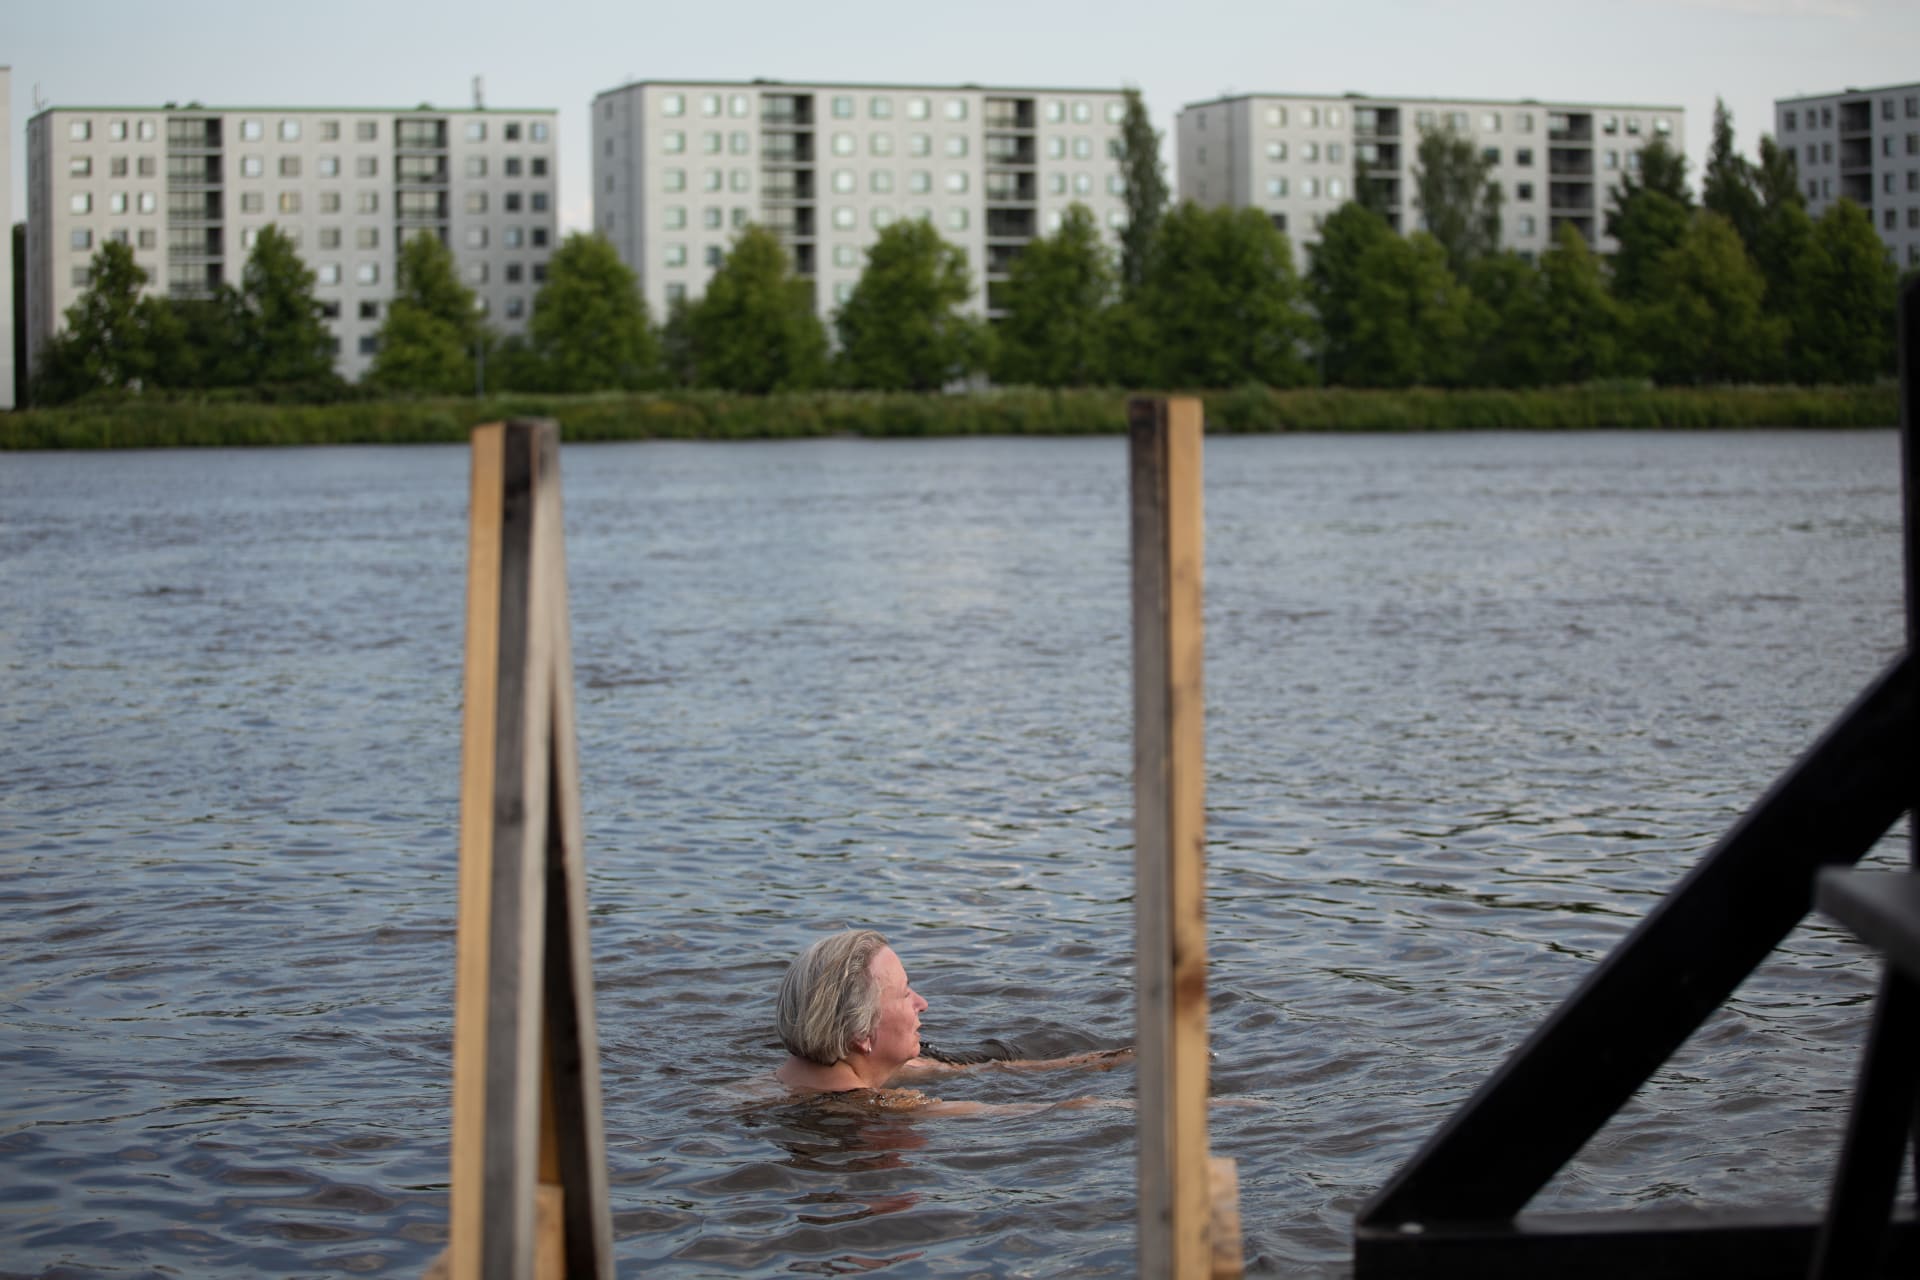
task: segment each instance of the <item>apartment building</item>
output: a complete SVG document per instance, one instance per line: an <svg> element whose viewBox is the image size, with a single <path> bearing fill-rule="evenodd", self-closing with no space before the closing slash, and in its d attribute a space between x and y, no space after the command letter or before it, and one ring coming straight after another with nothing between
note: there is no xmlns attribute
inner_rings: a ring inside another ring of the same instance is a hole
<svg viewBox="0 0 1920 1280"><path fill-rule="evenodd" d="M153 293L184 299L208 297L219 285L239 283L248 253L261 230L271 223L290 236L317 277L316 291L335 339L339 373L355 380L371 366L380 325L394 291L398 248L413 233L436 233L447 245L492 326L508 335L522 332L557 239L557 114L556 110L219 107L186 106L48 108L28 120L27 308L30 364L88 285L92 255L108 239L130 244Z"/></svg>
<svg viewBox="0 0 1920 1280"><path fill-rule="evenodd" d="M1604 215L1621 175L1638 171L1641 150L1656 137L1683 150L1684 109L1676 106L1272 94L1227 97L1186 106L1176 117L1178 195L1199 203L1261 208L1292 240L1302 261L1326 217L1354 195L1357 180L1373 184L1395 228L1405 231L1420 227L1413 180L1422 130L1449 128L1468 138L1493 162L1492 177L1503 190L1501 245L1534 258L1550 247L1562 224L1571 225L1601 253L1616 248L1604 231Z"/></svg>
<svg viewBox="0 0 1920 1280"><path fill-rule="evenodd" d="M1848 198L1868 211L1895 264L1903 270L1920 265L1920 83L1775 100L1775 139L1795 156L1810 215L1817 217L1838 199Z"/></svg>
<svg viewBox="0 0 1920 1280"><path fill-rule="evenodd" d="M13 251L10 235L6 251L0 254L0 312L0 410L12 409L17 404L16 379L20 372L15 366ZM11 157L12 133L10 106L10 68L0 64L0 209L7 210L7 222L11 225L12 195L11 189L12 161Z"/></svg>
<svg viewBox="0 0 1920 1280"><path fill-rule="evenodd" d="M1071 203L1085 204L1116 241L1126 217L1118 160L1124 109L1122 90L828 83L651 81L631 83L596 95L592 107L593 223L638 275L651 312L658 320L678 300L698 298L738 230L752 222L772 228L789 248L797 273L812 283L817 309L825 320L850 296L879 230L899 217L927 220L967 255L975 285L971 311L994 316L1009 266L1026 242L1055 230Z"/></svg>

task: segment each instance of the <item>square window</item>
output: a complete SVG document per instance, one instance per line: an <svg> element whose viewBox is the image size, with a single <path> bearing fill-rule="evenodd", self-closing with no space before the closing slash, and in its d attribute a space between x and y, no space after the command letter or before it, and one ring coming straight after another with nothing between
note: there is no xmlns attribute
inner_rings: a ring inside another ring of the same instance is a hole
<svg viewBox="0 0 1920 1280"><path fill-rule="evenodd" d="M1519 182L1515 186L1516 199L1524 201L1533 199L1534 193L1533 183L1527 182Z"/></svg>
<svg viewBox="0 0 1920 1280"><path fill-rule="evenodd" d="M505 271L505 280L509 283L521 283L523 274L523 265L516 262L507 264Z"/></svg>
<svg viewBox="0 0 1920 1280"><path fill-rule="evenodd" d="M258 141L264 137L264 125L259 119L245 119L241 122L240 135L243 141Z"/></svg>
<svg viewBox="0 0 1920 1280"><path fill-rule="evenodd" d="M516 156L505 157L504 164L504 176L511 177L517 177L521 175L521 158Z"/></svg>
<svg viewBox="0 0 1920 1280"><path fill-rule="evenodd" d="M341 210L342 204L341 194L335 191L320 192L318 208L321 213L337 213Z"/></svg>
<svg viewBox="0 0 1920 1280"><path fill-rule="evenodd" d="M361 355L372 355L377 353L378 345L377 334L364 334L358 339L357 348Z"/></svg>
<svg viewBox="0 0 1920 1280"><path fill-rule="evenodd" d="M471 179L484 178L487 173L487 158L483 156L468 156L465 163L465 176Z"/></svg>
<svg viewBox="0 0 1920 1280"><path fill-rule="evenodd" d="M506 212L519 213L522 207L522 196L518 191L505 193L503 207ZM481 195L484 199L484 193L475 193Z"/></svg>
<svg viewBox="0 0 1920 1280"><path fill-rule="evenodd" d="M317 282L323 285L336 285L340 283L341 277L341 269L339 263L322 263L318 269L317 274Z"/></svg>
<svg viewBox="0 0 1920 1280"><path fill-rule="evenodd" d="M320 141L338 141L341 135L339 121L320 121L317 127L317 135Z"/></svg>
<svg viewBox="0 0 1920 1280"><path fill-rule="evenodd" d="M736 192L747 192L750 187L750 177L748 169L737 168L730 171L729 182L730 189Z"/></svg>
<svg viewBox="0 0 1920 1280"><path fill-rule="evenodd" d="M125 119L117 119L110 122L108 128L108 136L110 140L118 141L127 139L127 125ZM1891 104L1890 99L1888 105L1889 109L1888 114L1891 118Z"/></svg>
<svg viewBox="0 0 1920 1280"><path fill-rule="evenodd" d="M838 118L852 118L855 111L853 98L849 95L834 95L831 100L830 110L833 117Z"/></svg>
<svg viewBox="0 0 1920 1280"><path fill-rule="evenodd" d="M883 170L875 170L870 173L869 186L871 192L877 194L890 194L894 188L894 177L891 171Z"/></svg>
<svg viewBox="0 0 1920 1280"><path fill-rule="evenodd" d="M324 227L318 231L318 247L322 249L337 249L341 247L342 239L341 229L337 227Z"/></svg>
<svg viewBox="0 0 1920 1280"><path fill-rule="evenodd" d="M278 199L278 210L283 213L298 213L301 209L301 193L294 191L281 192Z"/></svg>
<svg viewBox="0 0 1920 1280"><path fill-rule="evenodd" d="M356 125L356 138L360 141L377 141L379 134L379 126L377 121L358 121Z"/></svg>
<svg viewBox="0 0 1920 1280"><path fill-rule="evenodd" d="M914 133L909 135L909 141L908 154L912 156L926 156L931 154L931 140L930 135L923 133Z"/></svg>
<svg viewBox="0 0 1920 1280"><path fill-rule="evenodd" d="M663 152L670 154L680 154L685 152L685 132L680 130L671 130L664 133L663 138Z"/></svg>
<svg viewBox="0 0 1920 1280"><path fill-rule="evenodd" d="M280 141L297 141L301 135L301 123L298 119L290 118L282 118L279 123L278 129Z"/></svg>
<svg viewBox="0 0 1920 1280"><path fill-rule="evenodd" d="M467 282L474 285L485 284L489 277L489 264L483 260L470 263L467 268L466 273Z"/></svg>
<svg viewBox="0 0 1920 1280"><path fill-rule="evenodd" d="M724 212L720 207L710 206L703 209L702 221L704 226L709 229L720 229L724 224Z"/></svg>
<svg viewBox="0 0 1920 1280"><path fill-rule="evenodd" d="M284 155L279 158L278 168L279 176L284 177L299 177L301 170L300 156L295 155Z"/></svg>
<svg viewBox="0 0 1920 1280"><path fill-rule="evenodd" d="M85 289L91 284L91 270L89 266L81 265L72 268L71 279L73 287Z"/></svg>
<svg viewBox="0 0 1920 1280"><path fill-rule="evenodd" d="M875 119L890 119L893 114L893 104L890 98L879 96L875 96L870 99L869 106L869 117Z"/></svg>
<svg viewBox="0 0 1920 1280"><path fill-rule="evenodd" d="M870 143L869 150L871 155L878 157L890 156L893 152L893 137L890 133L876 132L870 135Z"/></svg>
<svg viewBox="0 0 1920 1280"><path fill-rule="evenodd" d="M264 212L264 195L259 192L247 192L240 195L240 208L242 212L255 214Z"/></svg>
<svg viewBox="0 0 1920 1280"><path fill-rule="evenodd" d="M356 269L356 282L362 285L368 285L379 283L379 267L377 263L364 262L359 264Z"/></svg>
<svg viewBox="0 0 1920 1280"><path fill-rule="evenodd" d="M750 113L750 106L748 98L745 94L734 94L729 97L728 110L730 115L737 118L746 118Z"/></svg>
<svg viewBox="0 0 1920 1280"><path fill-rule="evenodd" d="M916 96L908 98L906 103L907 115L909 119L922 120L929 118L930 110L929 100L924 97Z"/></svg>
<svg viewBox="0 0 1920 1280"><path fill-rule="evenodd" d="M530 139L534 142L545 142L549 140L550 134L550 127L548 123L535 121L530 126Z"/></svg>
<svg viewBox="0 0 1920 1280"><path fill-rule="evenodd" d="M684 206L668 206L665 210L663 224L666 229L681 229L686 225L686 211Z"/></svg>
<svg viewBox="0 0 1920 1280"><path fill-rule="evenodd" d="M88 141L91 137L91 121L83 120L72 120L69 125L69 139L73 141Z"/></svg>
<svg viewBox="0 0 1920 1280"><path fill-rule="evenodd" d="M485 141L487 134L486 122L479 120L468 121L465 128L466 140L473 142Z"/></svg>
<svg viewBox="0 0 1920 1280"><path fill-rule="evenodd" d="M685 189L685 170L670 167L662 172L662 188L667 191L680 191Z"/></svg>
<svg viewBox="0 0 1920 1280"><path fill-rule="evenodd" d="M1534 162L1534 154L1532 148L1519 148L1515 150L1514 160L1515 164L1522 167L1531 167Z"/></svg>
<svg viewBox="0 0 1920 1280"><path fill-rule="evenodd" d="M128 209L128 198L126 192L114 192L108 196L108 208L110 213L117 214L125 214Z"/></svg>
<svg viewBox="0 0 1920 1280"><path fill-rule="evenodd" d="M91 229L77 228L70 231L70 248L74 250L91 250L93 241Z"/></svg>
<svg viewBox="0 0 1920 1280"><path fill-rule="evenodd" d="M69 163L69 176L74 177L90 177L92 170L90 157L73 157Z"/></svg>
<svg viewBox="0 0 1920 1280"><path fill-rule="evenodd" d="M704 259L706 267L713 269L721 267L723 259L723 251L718 245L708 245L704 252Z"/></svg>
<svg viewBox="0 0 1920 1280"><path fill-rule="evenodd" d="M924 194L930 192L932 187L932 181L930 172L925 170L913 170L908 173L908 191L917 194Z"/></svg>
<svg viewBox="0 0 1920 1280"><path fill-rule="evenodd" d="M724 175L720 169L708 169L703 172L703 186L706 191L711 192L722 190L724 185Z"/></svg>
<svg viewBox="0 0 1920 1280"><path fill-rule="evenodd" d="M361 227L356 229L356 248L362 250L372 250L379 248L379 227Z"/></svg>
<svg viewBox="0 0 1920 1280"><path fill-rule="evenodd" d="M137 235L138 247L142 249L153 249L157 247L157 231L150 229L141 229Z"/></svg>
<svg viewBox="0 0 1920 1280"><path fill-rule="evenodd" d="M548 173L548 160L543 157L532 157L529 162L529 168L530 176L537 177L545 177Z"/></svg>
<svg viewBox="0 0 1920 1280"><path fill-rule="evenodd" d="M518 248L522 246L524 239L524 230L518 226L509 226L503 230L503 244L509 248Z"/></svg>
<svg viewBox="0 0 1920 1280"><path fill-rule="evenodd" d="M362 191L357 194L356 208L359 213L366 214L379 212L379 196L377 192L369 191Z"/></svg>
<svg viewBox="0 0 1920 1280"><path fill-rule="evenodd" d="M530 232L530 243L532 247L544 247L548 245L549 239L548 229L544 227L533 227ZM537 269L535 278L540 278Z"/></svg>
<svg viewBox="0 0 1920 1280"><path fill-rule="evenodd" d="M322 177L338 177L340 172L340 165L338 156L322 156L317 159L316 166L316 173Z"/></svg>
<svg viewBox="0 0 1920 1280"><path fill-rule="evenodd" d="M355 176L363 178L378 177L378 158L373 156L361 156L356 158L355 169Z"/></svg>
<svg viewBox="0 0 1920 1280"><path fill-rule="evenodd" d="M467 248L485 248L488 242L488 232L486 227L468 227L465 238Z"/></svg>
<svg viewBox="0 0 1920 1280"><path fill-rule="evenodd" d="M970 223L969 210L964 207L953 207L948 210L947 223L950 230L966 230Z"/></svg>
<svg viewBox="0 0 1920 1280"><path fill-rule="evenodd" d="M964 193L968 190L969 182L969 175L963 171L956 170L948 172L945 182L945 187L948 192L954 194Z"/></svg>
<svg viewBox="0 0 1920 1280"><path fill-rule="evenodd" d="M69 204L70 212L76 214L84 214L92 212L92 198L90 193L77 193L70 196Z"/></svg>
<svg viewBox="0 0 1920 1280"><path fill-rule="evenodd" d="M263 158L257 155L249 155L241 157L241 176L246 177L258 177L263 176L264 170Z"/></svg>
<svg viewBox="0 0 1920 1280"><path fill-rule="evenodd" d="M508 319L518 319L523 316L525 308L525 301L523 297L516 295L506 299L505 314Z"/></svg>
<svg viewBox="0 0 1920 1280"><path fill-rule="evenodd" d="M503 125L502 137L504 141L514 142L521 139L522 128L520 122L508 122Z"/></svg>

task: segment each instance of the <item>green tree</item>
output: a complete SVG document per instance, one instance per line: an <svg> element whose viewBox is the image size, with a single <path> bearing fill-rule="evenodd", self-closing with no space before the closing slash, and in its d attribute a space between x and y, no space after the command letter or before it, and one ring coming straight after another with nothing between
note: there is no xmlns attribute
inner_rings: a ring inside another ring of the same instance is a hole
<svg viewBox="0 0 1920 1280"><path fill-rule="evenodd" d="M1602 265L1581 234L1571 223L1563 223L1556 233L1555 244L1541 259L1545 314L1541 334L1545 352L1543 376L1548 383L1571 384L1636 372L1627 308L1609 291Z"/></svg>
<svg viewBox="0 0 1920 1280"><path fill-rule="evenodd" d="M1734 149L1732 119L1723 101L1716 99L1711 146L1702 181L1701 205L1727 218L1751 254L1758 237L1761 217L1761 200L1756 187L1756 176L1752 165Z"/></svg>
<svg viewBox="0 0 1920 1280"><path fill-rule="evenodd" d="M1000 323L992 377L999 383L1050 386L1082 386L1100 383L1107 375L1106 343L1110 339L1105 313L1114 296L1115 278L1111 257L1092 212L1077 202L1069 207L1057 233L1028 243L1011 265L1005 292L1005 314Z"/></svg>
<svg viewBox="0 0 1920 1280"><path fill-rule="evenodd" d="M1308 357L1312 327L1301 293L1290 243L1262 211L1250 208L1204 208L1186 201L1165 216L1149 254L1148 270L1136 298L1139 315L1150 332L1157 355L1156 381L1165 386L1228 387L1252 380L1276 386L1299 386L1313 381Z"/></svg>
<svg viewBox="0 0 1920 1280"><path fill-rule="evenodd" d="M1449 267L1457 278L1464 279L1473 262L1498 250L1502 191L1490 177L1495 160L1475 147L1473 139L1449 129L1422 128L1413 174L1414 199L1426 229L1443 248Z"/></svg>
<svg viewBox="0 0 1920 1280"><path fill-rule="evenodd" d="M304 262L290 237L271 224L261 230L243 268L238 297L232 301L244 353L240 359L248 380L256 384L289 384L333 381L333 338L324 321L322 307L313 292L316 275Z"/></svg>
<svg viewBox="0 0 1920 1280"><path fill-rule="evenodd" d="M688 315L694 378L696 384L758 394L819 386L827 378L827 343L825 331L815 311L809 284L794 274L786 248L771 230L751 224L736 237L729 253Z"/></svg>
<svg viewBox="0 0 1920 1280"><path fill-rule="evenodd" d="M1461 385L1467 380L1473 351L1485 323L1484 312L1465 285L1452 275L1443 246L1426 231L1403 237L1392 235L1369 244L1357 263L1358 289L1352 305L1354 320L1347 374L1349 383L1362 386Z"/></svg>
<svg viewBox="0 0 1920 1280"><path fill-rule="evenodd" d="M1797 374L1809 381L1865 382L1894 370L1897 272L1872 224L1871 215L1849 199L1836 200L1814 223L1804 285L1804 300L1792 332Z"/></svg>
<svg viewBox="0 0 1920 1280"><path fill-rule="evenodd" d="M1146 279L1148 260L1161 219L1166 213L1169 191L1160 151L1161 135L1151 124L1139 90L1128 87L1122 130L1120 166L1128 222L1121 235L1121 285L1124 295L1131 298Z"/></svg>
<svg viewBox="0 0 1920 1280"><path fill-rule="evenodd" d="M972 287L964 251L944 241L930 224L916 218L889 223L868 250L866 268L835 320L840 343L839 366L843 381L855 387L882 390L936 390L975 369L981 340L978 323L957 310L971 297Z"/></svg>
<svg viewBox="0 0 1920 1280"><path fill-rule="evenodd" d="M569 234L549 260L548 277L536 296L528 327L528 343L543 387L560 392L635 389L655 384L659 377L659 351L634 272L622 262L613 246L599 234Z"/></svg>
<svg viewBox="0 0 1920 1280"><path fill-rule="evenodd" d="M459 282L452 254L435 234L421 231L408 238L400 249L397 288L378 335L378 351L367 377L374 385L391 389L456 394L473 389L475 359L487 337L476 313L472 292Z"/></svg>
<svg viewBox="0 0 1920 1280"><path fill-rule="evenodd" d="M1383 215L1353 201L1340 206L1323 224L1319 241L1310 247L1304 292L1316 315L1321 339L1321 375L1328 384L1353 385L1362 359L1357 343L1363 262L1372 246L1397 237Z"/></svg>
<svg viewBox="0 0 1920 1280"><path fill-rule="evenodd" d="M682 295L669 301L667 315L661 328L660 341L663 368L669 385L678 386L693 386L695 378L695 359L692 329L692 307Z"/></svg>
<svg viewBox="0 0 1920 1280"><path fill-rule="evenodd" d="M1694 213L1680 242L1663 255L1656 265L1657 289L1649 294L1637 317L1642 351L1651 362L1655 376L1666 383L1715 383L1753 381L1764 378L1779 365L1784 324L1763 310L1765 283L1729 221L1708 209Z"/></svg>
<svg viewBox="0 0 1920 1280"><path fill-rule="evenodd" d="M1607 216L1607 233L1615 238L1618 247L1612 262L1613 285L1616 296L1629 303L1641 303L1658 292L1661 283L1658 277L1661 262L1684 238L1693 220L1688 208L1661 190L1642 189L1623 199L1620 208Z"/></svg>
<svg viewBox="0 0 1920 1280"><path fill-rule="evenodd" d="M203 389L250 386L255 383L252 337L239 290L223 283L209 297L172 299L167 306L174 323L166 332L166 348L160 359L169 372L166 383L173 387Z"/></svg>
<svg viewBox="0 0 1920 1280"><path fill-rule="evenodd" d="M36 371L33 398L37 403L57 403L98 391L127 391L161 383L160 351L173 343L174 322L163 301L144 295L148 273L136 263L132 249L125 243L110 240L101 246L91 261L88 288L66 312L64 331L42 346L41 368Z"/></svg>
<svg viewBox="0 0 1920 1280"><path fill-rule="evenodd" d="M1546 336L1550 315L1543 272L1514 252L1503 252L1484 257L1473 264L1467 284L1478 309L1470 327L1477 333L1467 379L1472 385L1514 387L1538 385L1548 377L1549 351Z"/></svg>
<svg viewBox="0 0 1920 1280"><path fill-rule="evenodd" d="M1623 176L1620 188L1624 200L1639 191L1657 192L1689 209L1693 207L1693 198L1686 175L1686 160L1684 154L1672 146L1665 137L1657 136L1639 152L1638 177L1630 171Z"/></svg>

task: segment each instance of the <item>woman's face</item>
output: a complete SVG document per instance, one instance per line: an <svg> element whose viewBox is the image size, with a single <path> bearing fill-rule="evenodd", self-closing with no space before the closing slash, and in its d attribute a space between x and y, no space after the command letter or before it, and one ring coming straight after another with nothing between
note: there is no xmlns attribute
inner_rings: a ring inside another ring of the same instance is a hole
<svg viewBox="0 0 1920 1280"><path fill-rule="evenodd" d="M910 987L904 967L895 952L890 947L879 950L870 963L870 972L880 987L880 1008L871 1041L870 1055L885 1063L903 1064L918 1055L920 1046L918 1032L920 1012L928 1007L927 1002Z"/></svg>

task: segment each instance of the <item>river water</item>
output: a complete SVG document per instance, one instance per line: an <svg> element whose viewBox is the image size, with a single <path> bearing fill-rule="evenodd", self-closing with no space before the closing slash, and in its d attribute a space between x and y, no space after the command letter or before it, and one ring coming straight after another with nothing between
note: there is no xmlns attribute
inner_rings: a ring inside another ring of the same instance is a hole
<svg viewBox="0 0 1920 1280"><path fill-rule="evenodd" d="M1033 1053L1126 1043L1131 1015L1130 719L1125 443L1116 439L577 445L562 454L615 1245L623 1274L1130 1275L1133 1261L1133 1076L976 1075L944 1096L1039 1102L1087 1095L1116 1104L1007 1117L829 1116L753 1102L737 1085L778 1062L769 1006L784 960L820 930L867 923L888 931L930 1007L925 1034L953 1047L998 1037ZM1891 432L1220 437L1208 441L1209 898L1216 1153L1238 1159L1247 1258L1257 1273L1344 1275L1352 1213L1901 645L1897 439ZM456 448L0 455L0 1276L413 1276L444 1240L467 455ZM1876 968L1840 931L1811 919L1535 1203L1538 1208L1810 1206L1822 1200Z"/></svg>

